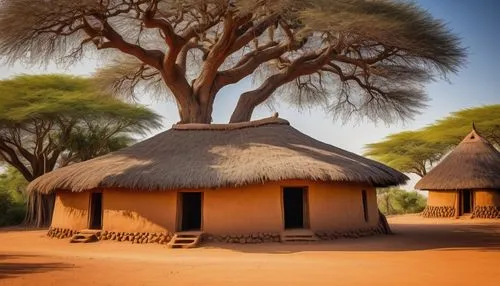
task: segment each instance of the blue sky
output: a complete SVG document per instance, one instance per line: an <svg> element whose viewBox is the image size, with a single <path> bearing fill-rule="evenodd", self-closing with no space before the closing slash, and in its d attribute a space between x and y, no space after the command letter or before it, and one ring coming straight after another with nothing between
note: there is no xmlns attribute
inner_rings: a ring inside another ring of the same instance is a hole
<svg viewBox="0 0 500 286"><path fill-rule="evenodd" d="M500 45L500 18L496 15L500 10L500 1L490 0L419 0L418 4L429 11L433 16L444 20L452 30L462 38L463 45L468 48L469 53L468 64L456 75L450 76L448 80L439 80L428 85L426 89L431 99L427 108L413 120L388 126L382 123L375 123L363 121L351 121L344 123L334 121L320 110L305 110L301 112L284 104L277 106L276 110L296 128L305 133L317 139L355 153L362 154L364 145L370 143L381 140L388 134L406 130L420 128L459 109L489 104L500 104L500 53L498 49ZM252 86L248 80L238 84L230 86L221 91L216 100L213 117L216 123L227 122L239 94ZM24 67L20 65L8 67L0 67L0 77L7 77L20 73L65 72L76 74L89 74L97 67L94 61L87 64L76 66L64 71L53 66L45 70ZM164 129L167 129L178 120L176 106L171 102L153 102L145 98L143 102L164 116ZM273 111L261 106L254 114L254 118L266 117L271 115Z"/></svg>

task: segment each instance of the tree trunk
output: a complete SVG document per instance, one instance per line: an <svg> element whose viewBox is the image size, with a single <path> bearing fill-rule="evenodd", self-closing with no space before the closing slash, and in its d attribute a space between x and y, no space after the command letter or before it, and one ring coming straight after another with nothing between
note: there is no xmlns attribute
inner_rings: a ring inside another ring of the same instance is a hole
<svg viewBox="0 0 500 286"><path fill-rule="evenodd" d="M235 108L230 119L230 123L246 122L251 120L251 117L255 107L264 102L274 90L270 91L262 91L261 89L257 89L257 90L246 92L241 95Z"/></svg>
<svg viewBox="0 0 500 286"><path fill-rule="evenodd" d="M239 99L236 107L234 111L231 116L230 123L246 122L251 120L251 117L255 107L259 105L269 98L275 90L285 83L289 81L292 77L287 73L280 73L274 75L270 77L258 88L254 90L246 92L241 95Z"/></svg>
<svg viewBox="0 0 500 286"><path fill-rule="evenodd" d="M199 123L210 124L212 120L211 116L212 110L212 104L208 103L202 105L193 99L188 101L190 102L186 104L178 104L179 113L180 119L180 124L195 123Z"/></svg>

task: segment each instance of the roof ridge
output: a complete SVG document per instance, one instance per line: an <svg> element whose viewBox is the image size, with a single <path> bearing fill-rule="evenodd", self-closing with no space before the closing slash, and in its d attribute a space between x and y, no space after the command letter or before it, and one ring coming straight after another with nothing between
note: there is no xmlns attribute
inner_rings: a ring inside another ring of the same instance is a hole
<svg viewBox="0 0 500 286"><path fill-rule="evenodd" d="M279 118L276 116L266 118L252 121L235 123L221 124L208 124L198 123L176 124L172 125L172 129L175 130L226 130L245 129L243 128L256 127L266 125L274 124L279 125L290 125L289 121Z"/></svg>

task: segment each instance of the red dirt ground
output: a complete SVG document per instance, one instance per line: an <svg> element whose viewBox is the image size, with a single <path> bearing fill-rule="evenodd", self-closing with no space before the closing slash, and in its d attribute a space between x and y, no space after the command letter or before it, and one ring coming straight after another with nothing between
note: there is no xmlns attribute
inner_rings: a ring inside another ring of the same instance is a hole
<svg viewBox="0 0 500 286"><path fill-rule="evenodd" d="M310 244L286 244L273 243L254 245L211 244L195 249L178 249L172 250L160 245L139 245L106 241L88 244L71 244L66 240L50 239L45 236L45 230L27 231L16 229L0 229L0 285L223 285L409 285L498 285L500 278L500 220L438 219L423 219L417 216L401 216L388 219L396 235L340 240Z"/></svg>

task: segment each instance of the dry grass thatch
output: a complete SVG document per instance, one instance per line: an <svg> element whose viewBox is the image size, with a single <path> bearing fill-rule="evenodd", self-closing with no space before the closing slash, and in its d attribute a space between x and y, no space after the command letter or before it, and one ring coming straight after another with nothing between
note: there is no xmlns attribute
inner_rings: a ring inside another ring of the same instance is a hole
<svg viewBox="0 0 500 286"><path fill-rule="evenodd" d="M405 182L408 178L399 172L382 164L318 141L300 132L289 125L288 121L276 118L269 118L255 122L240 123L236 129L231 125L209 125L177 126L142 142L116 152L84 162L61 168L38 178L29 185L29 190L49 193L57 189L71 190L76 192L103 187L113 187L140 190L160 190L186 188L212 188L243 185L291 179L304 179L308 180L364 183L376 186L398 185Z"/></svg>
<svg viewBox="0 0 500 286"><path fill-rule="evenodd" d="M453 151L449 154L414 186L419 189L434 190L473 189L485 188L486 189L493 189L500 188L500 153L485 139L479 135L474 128Z"/></svg>

